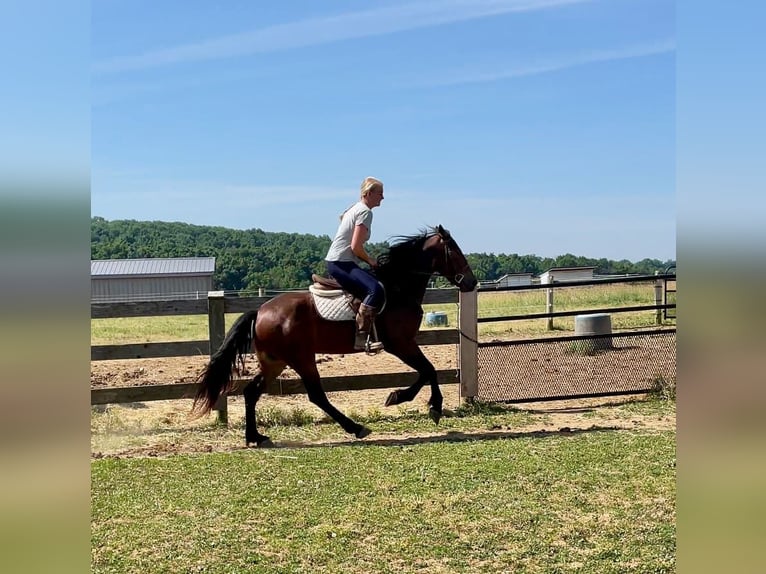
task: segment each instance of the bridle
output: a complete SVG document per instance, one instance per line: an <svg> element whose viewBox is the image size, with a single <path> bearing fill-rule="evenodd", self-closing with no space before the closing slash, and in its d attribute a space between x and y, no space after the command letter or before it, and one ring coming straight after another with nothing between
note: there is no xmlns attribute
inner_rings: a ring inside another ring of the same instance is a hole
<svg viewBox="0 0 766 574"><path fill-rule="evenodd" d="M437 257L433 257L431 264L433 268L429 271L409 270L405 272L407 275L431 276L435 274L442 276L449 280L457 286L461 286L465 279L465 271L471 268L467 261L454 275L451 281L446 274L438 273L435 269L437 261ZM451 271L453 267L451 260L452 252L449 246L450 239L446 239L440 235L444 246L444 252L445 270Z"/></svg>
<svg viewBox="0 0 766 574"><path fill-rule="evenodd" d="M467 263L453 276L453 280L456 285L459 286L462 284L465 278L465 271L469 268L469 264ZM449 247L449 241L445 241L444 243L445 265L446 269L450 269L452 267L451 258L451 251Z"/></svg>

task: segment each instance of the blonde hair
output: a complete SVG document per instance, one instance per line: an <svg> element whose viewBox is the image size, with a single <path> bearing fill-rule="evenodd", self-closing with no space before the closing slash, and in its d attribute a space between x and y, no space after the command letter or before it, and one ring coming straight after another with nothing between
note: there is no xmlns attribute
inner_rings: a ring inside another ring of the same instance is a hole
<svg viewBox="0 0 766 574"><path fill-rule="evenodd" d="M364 198L372 191L376 188L380 188L382 190L383 186L382 182L376 178L372 177L367 177L362 181L360 188L360 198Z"/></svg>
<svg viewBox="0 0 766 574"><path fill-rule="evenodd" d="M368 195L372 191L377 188L383 190L383 183L379 179L372 177L366 177L362 182L360 188L360 199L362 199ZM344 212L340 214L339 219L341 220L347 211L353 207L351 204Z"/></svg>

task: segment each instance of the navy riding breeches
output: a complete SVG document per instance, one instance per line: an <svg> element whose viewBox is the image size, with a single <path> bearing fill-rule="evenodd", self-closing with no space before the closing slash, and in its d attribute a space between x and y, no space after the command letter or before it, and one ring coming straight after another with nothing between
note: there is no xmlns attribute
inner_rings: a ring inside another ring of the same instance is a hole
<svg viewBox="0 0 766 574"><path fill-rule="evenodd" d="M360 299L366 304L379 310L383 304L384 298L384 292L382 287L376 278L370 273L358 266L355 262L349 261L327 261L327 266L328 274L333 278L346 290L356 297Z"/></svg>

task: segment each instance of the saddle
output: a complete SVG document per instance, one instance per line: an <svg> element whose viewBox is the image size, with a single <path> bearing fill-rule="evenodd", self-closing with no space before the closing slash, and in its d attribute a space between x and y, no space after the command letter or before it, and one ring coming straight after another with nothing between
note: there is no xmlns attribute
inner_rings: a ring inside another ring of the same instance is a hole
<svg viewBox="0 0 766 574"><path fill-rule="evenodd" d="M361 345L363 333L361 323L365 320L363 315L359 315L362 300L345 291L338 282L332 279L312 274L313 284L308 287L312 296L314 304L319 314L323 319L333 321L354 321L356 326L356 333L357 339L355 345ZM366 338L365 351L369 354L374 354L383 348L378 339L374 319L369 326L370 332Z"/></svg>
<svg viewBox="0 0 766 574"><path fill-rule="evenodd" d="M339 283L333 279L312 274L312 278L313 284L309 286L309 290L313 297L314 303L321 317L324 319L332 321L349 321L355 319L362 301L344 290Z"/></svg>
<svg viewBox="0 0 766 574"><path fill-rule="evenodd" d="M343 289L339 283L335 280L331 278L327 278L316 274L312 274L313 287L318 290L327 290L325 291L339 290L343 291Z"/></svg>

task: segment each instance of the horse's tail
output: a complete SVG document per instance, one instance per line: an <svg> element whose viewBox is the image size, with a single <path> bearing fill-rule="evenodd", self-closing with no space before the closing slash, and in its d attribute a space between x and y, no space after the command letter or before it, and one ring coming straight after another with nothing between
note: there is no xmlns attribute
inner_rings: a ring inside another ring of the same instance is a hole
<svg viewBox="0 0 766 574"><path fill-rule="evenodd" d="M198 417L207 414L213 409L221 394L230 391L233 385L232 374L244 366L244 358L253 348L255 336L255 323L258 311L247 311L237 319L228 332L221 346L212 356L210 361L197 379L198 387L192 409L192 414Z"/></svg>

